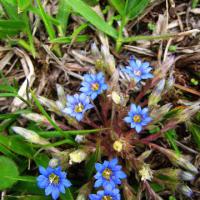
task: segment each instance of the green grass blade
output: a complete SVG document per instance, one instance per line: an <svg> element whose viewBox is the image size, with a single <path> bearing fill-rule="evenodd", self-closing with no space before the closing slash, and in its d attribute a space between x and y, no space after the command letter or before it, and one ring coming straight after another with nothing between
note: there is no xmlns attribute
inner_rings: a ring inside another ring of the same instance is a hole
<svg viewBox="0 0 200 200"><path fill-rule="evenodd" d="M81 15L98 29L105 33L114 38L117 38L117 31L111 26L102 19L92 8L82 1L80 0L74 0L72 1L67 1L68 5L71 6L74 11L79 13Z"/></svg>
<svg viewBox="0 0 200 200"><path fill-rule="evenodd" d="M110 4L116 9L121 16L124 16L125 12L125 4L124 0L109 0Z"/></svg>
<svg viewBox="0 0 200 200"><path fill-rule="evenodd" d="M17 11L17 4L14 3L14 1L4 0L0 0L0 2L7 16L12 19L16 19L16 20L20 18Z"/></svg>
<svg viewBox="0 0 200 200"><path fill-rule="evenodd" d="M31 1L29 0L17 0L18 6L18 11L19 13L24 11L28 8L31 3Z"/></svg>
<svg viewBox="0 0 200 200"><path fill-rule="evenodd" d="M79 26L79 27L75 29L71 36L72 40L71 43L73 43L78 37L79 33L88 27L88 24L86 23Z"/></svg>
<svg viewBox="0 0 200 200"><path fill-rule="evenodd" d="M10 29L8 30L23 30L25 26L25 24L23 20L0 20L0 26L1 30L5 29L4 30Z"/></svg>
<svg viewBox="0 0 200 200"><path fill-rule="evenodd" d="M62 131L62 135L59 131L41 131L37 132L39 135L45 138L60 137L62 137L64 135L67 137L71 135L85 135L95 133L100 132L104 130L106 130L106 128L102 129L98 129L84 130L76 130Z"/></svg>
<svg viewBox="0 0 200 200"><path fill-rule="evenodd" d="M193 140L196 144L199 150L200 148L200 126L194 123L190 122L188 124L187 122L187 127L192 136Z"/></svg>
<svg viewBox="0 0 200 200"><path fill-rule="evenodd" d="M42 5L40 0L36 0L37 4L39 9L40 15L46 28L46 32L47 31L50 38L50 39L54 39L55 37L55 32L53 26L46 13L45 12L45 11Z"/></svg>
<svg viewBox="0 0 200 200"><path fill-rule="evenodd" d="M16 97L17 95L18 94L10 93L0 93L0 97Z"/></svg>
<svg viewBox="0 0 200 200"><path fill-rule="evenodd" d="M68 0L61 0L59 1L59 5L58 12L56 18L60 23L59 27L58 25L58 30L61 37L65 36L68 22L69 17L71 10L71 9L67 3Z"/></svg>
<svg viewBox="0 0 200 200"><path fill-rule="evenodd" d="M196 8L199 2L199 0L192 0L192 7L193 9Z"/></svg>
<svg viewBox="0 0 200 200"><path fill-rule="evenodd" d="M24 110L19 110L15 112L4 114L0 114L0 120L8 119L11 118L18 116L18 115L28 113L32 111L28 109L22 109Z"/></svg>
<svg viewBox="0 0 200 200"><path fill-rule="evenodd" d="M92 176L95 169L95 163L100 160L101 156L101 151L100 146L101 145L97 144L96 150L90 157L87 163L86 162L85 171L86 175L89 180Z"/></svg>
<svg viewBox="0 0 200 200"><path fill-rule="evenodd" d="M34 46L33 37L31 31L30 25L29 22L29 18L26 11L25 13L24 11L23 16L23 17L25 24L25 31L28 37L29 42L30 50L34 58L36 55L36 51Z"/></svg>
<svg viewBox="0 0 200 200"><path fill-rule="evenodd" d="M66 44L70 44L72 42L73 38L72 36L67 36L69 37L61 37L50 40L51 43ZM77 42L84 42L88 41L89 37L86 35L80 35L82 36L77 36L75 40Z"/></svg>
<svg viewBox="0 0 200 200"><path fill-rule="evenodd" d="M177 144L176 146L176 141L177 137L176 132L173 128L172 130L168 130L165 134L165 137L169 143L173 148L178 156L179 155L182 153L179 151Z"/></svg>
<svg viewBox="0 0 200 200"><path fill-rule="evenodd" d="M65 194L61 194L61 196L60 196L62 200L74 200L71 190L68 188L66 188L66 190Z"/></svg>
<svg viewBox="0 0 200 200"><path fill-rule="evenodd" d="M137 17L147 6L149 4L149 0L128 0L126 11L126 15L129 19L133 19Z"/></svg>

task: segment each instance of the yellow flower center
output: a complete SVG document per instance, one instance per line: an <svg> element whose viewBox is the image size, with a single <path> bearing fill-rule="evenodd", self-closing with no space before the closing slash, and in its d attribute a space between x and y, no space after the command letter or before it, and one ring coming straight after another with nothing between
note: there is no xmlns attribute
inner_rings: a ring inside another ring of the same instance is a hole
<svg viewBox="0 0 200 200"><path fill-rule="evenodd" d="M93 83L91 87L92 87L92 90L97 91L99 88L99 84L97 83Z"/></svg>
<svg viewBox="0 0 200 200"><path fill-rule="evenodd" d="M141 71L139 70L134 70L134 74L137 76L141 76Z"/></svg>
<svg viewBox="0 0 200 200"><path fill-rule="evenodd" d="M141 116L140 115L136 115L133 117L133 121L137 123L141 122Z"/></svg>
<svg viewBox="0 0 200 200"><path fill-rule="evenodd" d="M79 104L75 106L75 112L79 112L78 113L83 111L84 107L80 102Z"/></svg>
<svg viewBox="0 0 200 200"><path fill-rule="evenodd" d="M103 171L102 175L105 179L110 180L110 176L112 175L112 171L110 169L107 168Z"/></svg>
<svg viewBox="0 0 200 200"><path fill-rule="evenodd" d="M110 196L105 196L101 199L104 200L112 200L112 197Z"/></svg>
<svg viewBox="0 0 200 200"><path fill-rule="evenodd" d="M49 179L50 183L57 184L58 184L60 179L59 176L55 175L57 174L52 173L49 175Z"/></svg>

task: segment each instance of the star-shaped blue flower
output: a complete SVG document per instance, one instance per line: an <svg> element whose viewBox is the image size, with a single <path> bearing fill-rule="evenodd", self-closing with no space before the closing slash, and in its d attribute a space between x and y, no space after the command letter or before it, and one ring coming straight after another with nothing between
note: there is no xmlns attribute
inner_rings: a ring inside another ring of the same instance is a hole
<svg viewBox="0 0 200 200"><path fill-rule="evenodd" d="M115 158L109 161L104 161L103 164L97 163L96 162L95 167L97 172L95 176L94 176L96 180L95 183L94 187L97 187L95 188L102 186L104 187L109 184L113 186L111 187L115 187L117 185L121 184L121 179L125 179L126 178L126 174L121 170L122 168L122 166L118 165L118 160L119 159Z"/></svg>
<svg viewBox="0 0 200 200"><path fill-rule="evenodd" d="M111 186L113 185L108 185L103 189L105 190L98 191L97 194L90 194L89 197L90 200L119 200L121 199L119 189L118 189L114 187Z"/></svg>
<svg viewBox="0 0 200 200"><path fill-rule="evenodd" d="M71 182L66 178L67 173L61 171L61 167L53 168L49 167L48 166L46 170L44 167L40 166L39 169L41 176L40 174L37 178L37 184L39 188L45 189L45 195L47 196L51 194L51 195L54 200L58 199L60 193L65 193L65 188L67 188L71 186Z"/></svg>
<svg viewBox="0 0 200 200"><path fill-rule="evenodd" d="M146 79L153 78L153 75L149 72L153 69L152 68L148 62L143 62L142 64L141 60L135 59L132 57L131 57L129 62L129 66L127 66L123 69L121 70L126 73L130 76L130 77L134 79L136 83L137 83L143 79Z"/></svg>
<svg viewBox="0 0 200 200"><path fill-rule="evenodd" d="M63 112L68 115L75 118L79 121L83 119L84 115L85 112L89 109L90 109L94 107L91 103L90 105L90 100L88 96L87 96L83 93L81 94L76 94L73 96L67 96L67 101L66 108L63 109Z"/></svg>
<svg viewBox="0 0 200 200"><path fill-rule="evenodd" d="M105 78L103 73L101 72L100 72L96 74L88 74L84 75L84 80L81 84L82 88L81 86L80 91L89 96L94 100L98 95L103 93L104 90L107 90L108 87L106 83L105 82Z"/></svg>
<svg viewBox="0 0 200 200"><path fill-rule="evenodd" d="M131 128L135 128L137 132L137 133L141 132L143 126L145 126L153 119L148 116L148 108L143 108L142 110L141 106L136 106L135 104L131 104L131 108L129 112L127 117L124 118L124 121L131 124Z"/></svg>

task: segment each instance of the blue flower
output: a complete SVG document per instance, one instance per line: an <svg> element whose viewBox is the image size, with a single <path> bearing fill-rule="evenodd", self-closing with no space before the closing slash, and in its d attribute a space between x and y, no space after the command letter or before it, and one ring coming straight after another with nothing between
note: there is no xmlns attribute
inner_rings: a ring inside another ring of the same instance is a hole
<svg viewBox="0 0 200 200"><path fill-rule="evenodd" d="M141 106L136 106L135 104L131 104L131 108L128 114L128 116L124 118L124 121L131 124L131 128L135 128L138 133L142 130L142 127L147 125L147 124L153 119L148 116L148 108L143 108L142 110Z"/></svg>
<svg viewBox="0 0 200 200"><path fill-rule="evenodd" d="M118 160L119 159L115 158L109 161L104 161L104 163L103 164L97 163L96 162L95 167L97 172L95 176L94 176L96 180L95 183L94 187L97 187L95 188L102 186L104 187L109 184L113 186L111 187L115 187L115 185L117 185L121 184L121 179L122 179L126 178L126 174L121 170L122 168L122 166L118 165Z"/></svg>
<svg viewBox="0 0 200 200"><path fill-rule="evenodd" d="M59 195L59 193L65 193L65 188L67 188L71 186L71 182L66 178L67 173L61 171L61 167L54 168L48 167L46 169L41 166L39 168L40 174L37 179L37 184L39 188L45 189L45 195L47 196L51 194L51 195L54 200L58 199Z"/></svg>
<svg viewBox="0 0 200 200"><path fill-rule="evenodd" d="M84 113L89 109L93 108L93 105L91 104L90 103L89 97L83 93L81 94L76 94L73 96L67 96L67 103L66 108L63 109L63 112L71 116L71 117L75 117L78 121L82 120L84 116Z"/></svg>
<svg viewBox="0 0 200 200"><path fill-rule="evenodd" d="M142 79L146 79L153 78L153 75L150 73L148 73L152 70L152 66L151 68L148 62L143 62L143 64L140 60L136 59L133 59L135 58L131 57L129 62L130 66L125 66L127 67L121 70L126 73L130 76L130 77L134 79L136 83L142 80Z"/></svg>
<svg viewBox="0 0 200 200"><path fill-rule="evenodd" d="M119 200L121 199L119 191L120 190L114 187L111 186L113 185L108 185L103 189L105 190L98 191L97 194L90 194L89 197L90 200Z"/></svg>
<svg viewBox="0 0 200 200"><path fill-rule="evenodd" d="M84 75L84 81L81 83L82 87L81 86L80 91L89 96L94 100L98 95L103 93L104 90L107 90L108 87L106 83L105 84L104 76L102 72L97 73L99 74L88 74Z"/></svg>

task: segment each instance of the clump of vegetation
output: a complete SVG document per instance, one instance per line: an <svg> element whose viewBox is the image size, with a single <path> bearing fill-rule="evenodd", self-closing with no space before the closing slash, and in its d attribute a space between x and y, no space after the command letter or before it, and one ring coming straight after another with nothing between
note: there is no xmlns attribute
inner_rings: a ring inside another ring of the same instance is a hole
<svg viewBox="0 0 200 200"><path fill-rule="evenodd" d="M0 33L1 44L0 51L0 106L0 162L1 170L0 181L1 199L30 199L97 200L172 199L198 198L199 175L198 152L200 145L200 115L199 85L198 83L200 63L198 49L199 45L198 10L198 1L189 1L111 0L107 1L89 0L60 0L56 1L2 0L0 4L1 8Z"/></svg>

